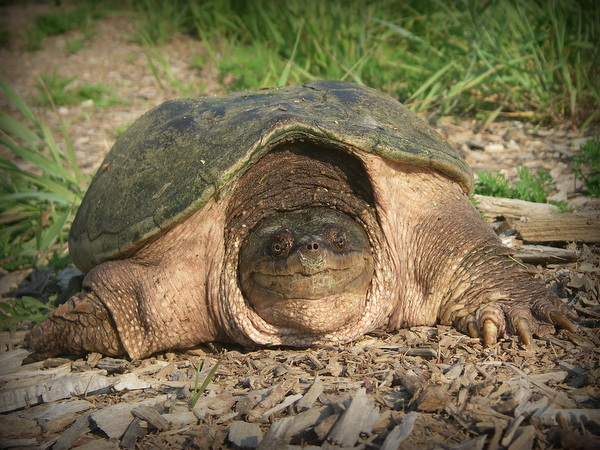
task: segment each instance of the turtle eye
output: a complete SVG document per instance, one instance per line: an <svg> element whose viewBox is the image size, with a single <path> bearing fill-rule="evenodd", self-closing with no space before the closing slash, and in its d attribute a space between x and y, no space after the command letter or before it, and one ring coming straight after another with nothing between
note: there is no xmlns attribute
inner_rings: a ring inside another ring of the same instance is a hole
<svg viewBox="0 0 600 450"><path fill-rule="evenodd" d="M285 231L281 231L273 235L268 245L268 251L270 255L276 257L280 257L287 256L289 252L293 245L294 240L292 234L287 230Z"/></svg>
<svg viewBox="0 0 600 450"><path fill-rule="evenodd" d="M344 230L339 227L335 226L330 226L325 230L325 234L332 247L336 251L347 251L350 247L350 243L348 238Z"/></svg>

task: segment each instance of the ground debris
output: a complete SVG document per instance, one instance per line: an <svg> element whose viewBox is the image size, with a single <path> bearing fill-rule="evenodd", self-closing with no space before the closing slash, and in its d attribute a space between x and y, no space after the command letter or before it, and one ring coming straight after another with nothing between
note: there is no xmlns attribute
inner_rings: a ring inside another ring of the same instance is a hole
<svg viewBox="0 0 600 450"><path fill-rule="evenodd" d="M590 348L564 339L564 334L535 340L535 346L524 348L512 341L500 341L495 349L484 349L479 343L446 326L420 327L395 333L366 336L358 342L334 348L302 350L278 348L240 351L239 346L219 347L218 353L174 352L127 364L124 373L100 371L85 360L71 361L49 369L38 363L21 367L13 365L13 372L0 375L3 388L24 379L44 386L51 379L78 377L102 378L109 390L77 394L0 415L6 421L18 421L21 434L9 434L2 443L24 445L35 444L45 448L69 448L75 445L112 445L117 441L122 448L182 447L186 441L205 449L209 438L212 448L240 448L240 439L251 439L253 448L295 448L315 446L323 448L463 448L467 449L492 448L551 448L553 439L564 439L583 430L592 441L600 436L599 353L594 346L600 341L596 328L585 328L576 336ZM189 401L200 359L206 359L209 370L216 359L223 359L217 373L192 410ZM398 348L432 348L437 357L422 357ZM563 431L550 436L549 431L558 427ZM15 360L9 352L0 356ZM15 349L22 359L28 354Z"/></svg>

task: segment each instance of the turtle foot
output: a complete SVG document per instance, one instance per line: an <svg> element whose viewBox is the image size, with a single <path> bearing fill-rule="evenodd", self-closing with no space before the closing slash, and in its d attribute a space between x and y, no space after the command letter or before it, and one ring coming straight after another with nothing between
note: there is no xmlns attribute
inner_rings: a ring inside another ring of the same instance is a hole
<svg viewBox="0 0 600 450"><path fill-rule="evenodd" d="M564 305L560 299L550 292L543 292L532 299L518 300L511 298L499 298L482 305L475 311L457 320L455 327L474 338L481 338L485 347L495 346L499 339L507 335L515 335L519 337L522 344L526 346L533 342L533 336L541 337L545 335L554 333L556 326L574 332L577 326L572 322L577 319L575 314Z"/></svg>
<svg viewBox="0 0 600 450"><path fill-rule="evenodd" d="M112 356L117 356L125 353L120 341L113 321L108 311L98 297L92 292L84 291L72 297L65 303L52 312L47 318L33 329L25 338L26 346L35 351L25 359L24 364L63 354L79 355L88 352L95 351Z"/></svg>

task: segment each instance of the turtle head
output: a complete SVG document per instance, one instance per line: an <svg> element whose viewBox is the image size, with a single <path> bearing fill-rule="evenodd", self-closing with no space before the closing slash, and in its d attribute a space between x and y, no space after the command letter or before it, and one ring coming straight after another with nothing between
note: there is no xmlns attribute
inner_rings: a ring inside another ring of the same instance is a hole
<svg viewBox="0 0 600 450"><path fill-rule="evenodd" d="M264 220L249 233L240 250L239 273L241 288L246 299L255 311L265 320L274 325L294 329L308 333L321 333L333 331L347 325L362 313L373 274L373 261L368 237L361 225L344 213L324 207L315 207L297 211L277 213Z"/></svg>

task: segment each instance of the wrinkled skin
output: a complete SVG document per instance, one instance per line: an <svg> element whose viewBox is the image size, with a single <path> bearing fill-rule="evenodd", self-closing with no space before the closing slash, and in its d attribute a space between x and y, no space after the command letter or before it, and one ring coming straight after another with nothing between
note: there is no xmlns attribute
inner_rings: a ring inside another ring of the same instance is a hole
<svg viewBox="0 0 600 450"><path fill-rule="evenodd" d="M257 314L271 324L302 329L309 333L333 332L361 315L373 273L373 263L368 238L362 227L345 214L326 208L312 208L307 210L275 214L266 220L248 236L240 251L240 284L243 294ZM322 310L321 315L309 316L297 312L305 308Z"/></svg>
<svg viewBox="0 0 600 450"><path fill-rule="evenodd" d="M471 204L459 185L437 170L386 160L370 153L350 152L294 149L271 153L252 167L227 195L209 201L205 206L129 258L100 264L86 275L83 291L61 306L27 337L36 359L62 353L79 354L91 351L141 358L166 349L190 347L208 341L305 346L348 342L374 330L395 330L410 326L452 325L473 337L481 337L485 345L493 345L500 338L517 335L525 345L559 326L573 331L572 316L563 303L514 259ZM355 248L360 269L350 275L347 282L336 283L344 276L330 278L332 301L325 301L320 263L301 263L302 245L291 244L284 262L279 255L265 254L265 247L281 251L277 243L301 242L306 250L316 242L327 247L328 265L349 269L342 254L334 252L330 228L351 238L348 249ZM289 295L296 291L276 276L293 274L320 281L305 281L295 299ZM303 211L280 216L277 211ZM324 207L334 211L323 215Z"/></svg>

